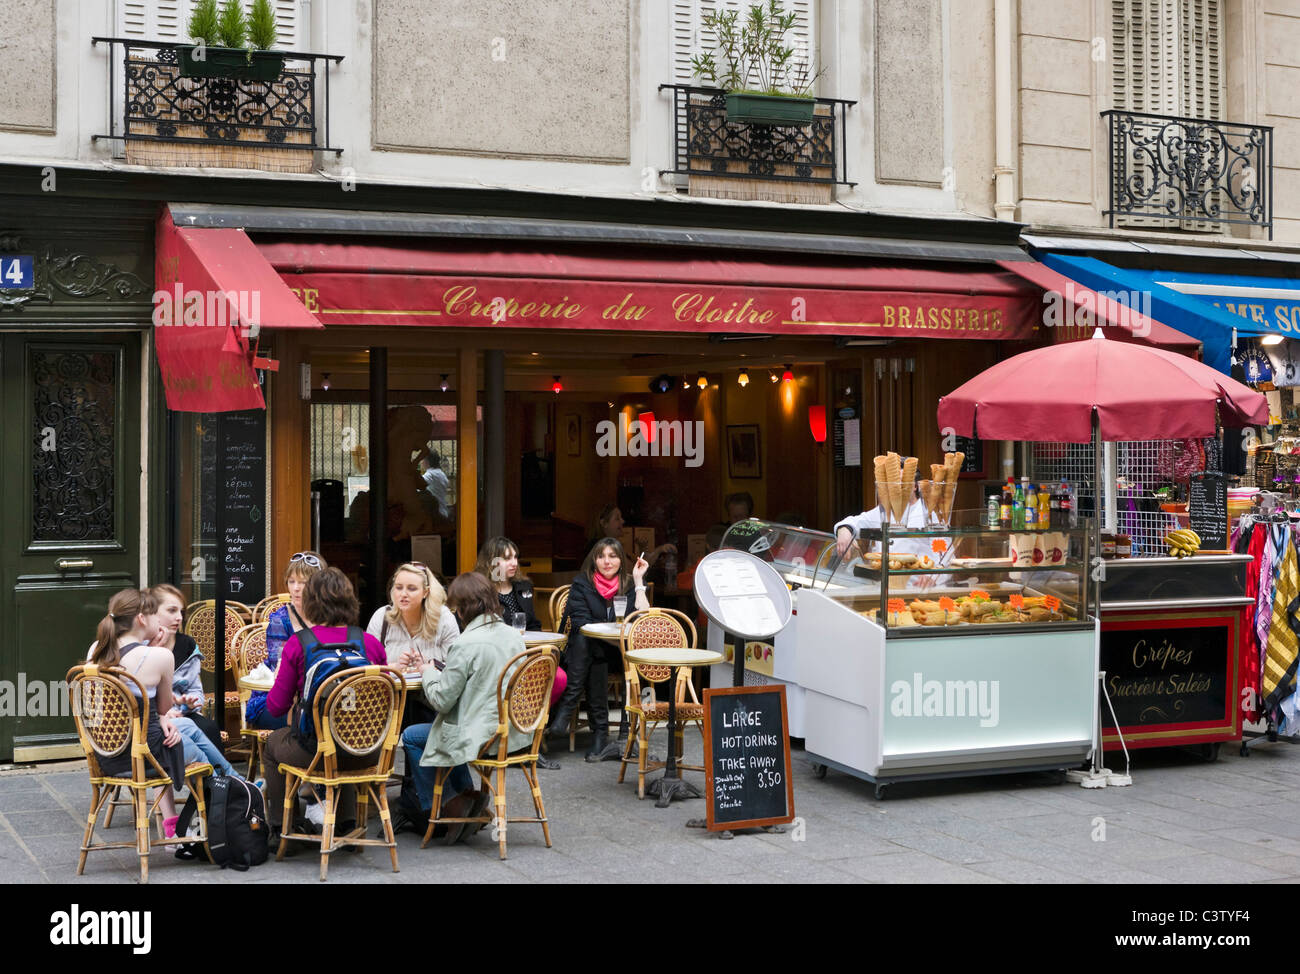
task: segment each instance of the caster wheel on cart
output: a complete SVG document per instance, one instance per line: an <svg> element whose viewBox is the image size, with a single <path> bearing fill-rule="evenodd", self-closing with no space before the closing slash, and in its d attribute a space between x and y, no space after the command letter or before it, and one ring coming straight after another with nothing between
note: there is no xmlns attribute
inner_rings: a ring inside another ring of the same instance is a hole
<svg viewBox="0 0 1300 974"><path fill-rule="evenodd" d="M1212 763L1218 761L1220 750L1220 742L1214 742L1203 745L1201 751L1203 759L1208 763Z"/></svg>
<svg viewBox="0 0 1300 974"><path fill-rule="evenodd" d="M828 770L827 765L813 763L813 772L816 778L821 779L825 779Z"/></svg>
<svg viewBox="0 0 1300 974"><path fill-rule="evenodd" d="M877 800L883 800L886 796L886 790L888 786L887 784L879 783L875 785L874 795Z"/></svg>
<svg viewBox="0 0 1300 974"><path fill-rule="evenodd" d="M1244 739L1240 748L1240 754L1243 758L1247 758L1251 755L1246 741Z"/></svg>

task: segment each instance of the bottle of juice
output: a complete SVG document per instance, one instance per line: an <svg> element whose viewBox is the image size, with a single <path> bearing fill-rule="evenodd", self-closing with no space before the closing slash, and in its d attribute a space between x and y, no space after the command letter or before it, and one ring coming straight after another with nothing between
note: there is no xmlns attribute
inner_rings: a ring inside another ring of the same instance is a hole
<svg viewBox="0 0 1300 974"><path fill-rule="evenodd" d="M1025 503L1025 496L1023 485L1016 484L1013 496L1012 525L1012 530L1024 530L1026 526Z"/></svg>
<svg viewBox="0 0 1300 974"><path fill-rule="evenodd" d="M1043 484L1039 484L1037 488L1039 492L1038 499L1038 520L1039 530L1047 530L1052 527L1050 511L1051 507L1051 500L1047 485Z"/></svg>
<svg viewBox="0 0 1300 974"><path fill-rule="evenodd" d="M1006 483L1002 486L999 512L1001 529L1010 530L1012 526L1013 501L1014 493L1012 478L1008 478Z"/></svg>
<svg viewBox="0 0 1300 974"><path fill-rule="evenodd" d="M1039 510L1037 488L1032 485L1026 479L1022 481L1025 497L1025 530L1034 531L1039 530L1038 516Z"/></svg>

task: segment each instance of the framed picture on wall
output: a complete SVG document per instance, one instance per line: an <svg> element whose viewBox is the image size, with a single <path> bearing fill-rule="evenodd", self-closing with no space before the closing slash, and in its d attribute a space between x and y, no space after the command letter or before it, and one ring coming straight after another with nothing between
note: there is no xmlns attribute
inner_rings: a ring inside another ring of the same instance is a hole
<svg viewBox="0 0 1300 974"><path fill-rule="evenodd" d="M581 416L575 413L565 414L564 423L564 439L568 456L575 457L581 456L582 450L581 427Z"/></svg>
<svg viewBox="0 0 1300 974"><path fill-rule="evenodd" d="M727 425L728 462L729 476L735 479L761 479L761 444L759 427L756 423L749 425Z"/></svg>

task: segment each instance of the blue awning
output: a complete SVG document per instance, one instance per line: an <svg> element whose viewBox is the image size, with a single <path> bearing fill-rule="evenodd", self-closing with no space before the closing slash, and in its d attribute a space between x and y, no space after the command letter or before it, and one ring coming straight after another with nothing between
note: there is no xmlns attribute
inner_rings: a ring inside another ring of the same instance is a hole
<svg viewBox="0 0 1300 974"><path fill-rule="evenodd" d="M1133 305L1154 318L1202 341L1204 360L1217 370L1229 375L1234 334L1254 336L1275 335L1287 338L1300 338L1300 279L1118 268L1094 258L1050 253L1039 256L1043 263L1093 289L1141 295L1131 299L1145 303Z"/></svg>

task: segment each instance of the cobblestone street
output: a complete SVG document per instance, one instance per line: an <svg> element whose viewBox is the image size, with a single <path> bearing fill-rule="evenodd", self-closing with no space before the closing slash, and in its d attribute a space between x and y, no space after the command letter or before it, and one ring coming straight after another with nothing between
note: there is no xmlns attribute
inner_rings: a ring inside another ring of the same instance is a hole
<svg viewBox="0 0 1300 974"><path fill-rule="evenodd" d="M750 832L729 841L685 826L687 819L705 814L702 800L657 809L652 799L637 801L634 783L617 784L617 763L585 764L580 752L560 755L564 767L541 777L555 847L546 849L538 826L511 825L508 860L502 863L487 831L456 847L419 849L419 835L398 835L401 873L393 874L383 848L331 856L329 883L521 883L626 881L633 874L641 882L986 883L1223 883L1300 881L1300 751L1283 743L1260 748L1247 759L1227 745L1216 763L1206 763L1189 751L1137 752L1132 787L1088 791L1050 775L1019 775L897 785L880 801L867 784L832 772L819 781L801 751L793 752L796 809L800 820L783 834ZM91 854L84 877L74 875L89 790L83 765L70 763L0 772L0 874L9 883L135 883L138 860L129 850ZM305 883L317 880L318 858L307 848L295 856L241 873L176 860L160 848L151 858L150 883ZM520 775L508 791L512 809L529 804ZM119 812L110 833L115 840L128 839L129 817Z"/></svg>

